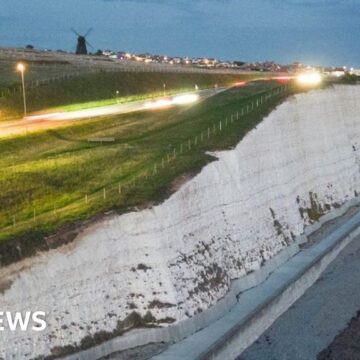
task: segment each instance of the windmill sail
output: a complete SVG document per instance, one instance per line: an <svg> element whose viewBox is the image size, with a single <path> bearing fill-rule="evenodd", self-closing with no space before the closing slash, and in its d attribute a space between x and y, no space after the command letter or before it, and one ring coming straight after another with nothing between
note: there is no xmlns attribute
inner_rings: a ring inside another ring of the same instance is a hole
<svg viewBox="0 0 360 360"><path fill-rule="evenodd" d="M80 35L77 31L72 28L71 29L71 30L77 37L76 54L79 55L84 55L88 54L87 47L88 44L91 48L92 47L86 39L86 38L90 33L93 29L91 28L84 34L86 35Z"/></svg>

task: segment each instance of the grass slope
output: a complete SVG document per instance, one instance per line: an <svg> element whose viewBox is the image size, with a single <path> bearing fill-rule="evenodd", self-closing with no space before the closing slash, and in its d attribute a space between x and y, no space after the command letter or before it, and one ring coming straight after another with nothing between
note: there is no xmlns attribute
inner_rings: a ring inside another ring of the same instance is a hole
<svg viewBox="0 0 360 360"><path fill-rule="evenodd" d="M32 248L47 234L53 232L64 224L87 218L106 209L115 209L120 212L126 211L131 207L151 201L157 201L168 195L169 183L181 174L196 171L212 159L204 152L211 150L226 149L234 145L250 130L277 104L288 94L283 93L268 99L260 106L249 113L231 122L231 115L238 112L253 100L279 86L276 82L257 82L242 88L234 88L202 102L192 107L183 107L155 112L135 113L85 121L70 127L0 141L0 201L2 205L0 211L0 240L4 243L12 239ZM95 137L115 137L115 143L89 143L87 139ZM4 256L8 255L17 258L19 254L5 254L0 248L0 262L4 262ZM219 131L219 120L222 120L222 131ZM211 137L206 137L209 128ZM173 158L175 148L177 158ZM17 226L12 226L14 219ZM22 248L23 255L27 252ZM183 150L180 155L181 145Z"/></svg>

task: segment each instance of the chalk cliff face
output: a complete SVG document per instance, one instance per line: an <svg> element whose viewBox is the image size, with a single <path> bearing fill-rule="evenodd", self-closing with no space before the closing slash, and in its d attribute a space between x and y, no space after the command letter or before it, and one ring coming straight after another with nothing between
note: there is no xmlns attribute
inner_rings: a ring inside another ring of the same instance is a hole
<svg viewBox="0 0 360 360"><path fill-rule="evenodd" d="M48 355L57 348L70 345L79 346L82 339L101 331L120 332L133 323L165 325L182 320L208 308L227 293L231 280L257 270L265 262L286 247L311 223L317 221L320 216L356 196L360 189L360 143L360 86L337 86L333 88L297 95L281 105L241 141L234 150L216 153L218 160L208 165L195 177L184 185L164 203L153 208L120 216L114 216L90 226L69 246L52 251L1 271L2 280L12 281L11 286L0 295L1 310L12 311L29 309L47 311L48 328L44 333L4 331L0 337L0 357L30 358L39 355Z"/></svg>

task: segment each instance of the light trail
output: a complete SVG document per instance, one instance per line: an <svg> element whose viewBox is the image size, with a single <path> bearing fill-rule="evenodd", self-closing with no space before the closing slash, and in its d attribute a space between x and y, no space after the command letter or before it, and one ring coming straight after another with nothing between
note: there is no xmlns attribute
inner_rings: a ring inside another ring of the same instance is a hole
<svg viewBox="0 0 360 360"><path fill-rule="evenodd" d="M201 97L197 94L185 94L183 95L175 96L172 101L173 104L176 105L185 105L197 102L200 98Z"/></svg>
<svg viewBox="0 0 360 360"><path fill-rule="evenodd" d="M296 78L297 83L304 86L315 86L321 83L322 81L322 77L320 73L316 72L306 72L298 75Z"/></svg>
<svg viewBox="0 0 360 360"><path fill-rule="evenodd" d="M217 88L206 89L191 93L178 95L171 97L164 97L152 100L140 101L135 101L130 103L110 105L106 106L67 112L62 112L39 114L32 115L20 120L12 121L4 123L0 123L0 138L42 130L50 129L71 124L74 121L86 119L123 114L139 111L159 110L179 106L189 105L198 101L215 95L230 88L228 87ZM262 81L268 81L275 80L279 82L286 82L295 78L295 76L280 75L278 76L258 78L253 80L236 82L231 86L236 87L243 87L253 82Z"/></svg>
<svg viewBox="0 0 360 360"><path fill-rule="evenodd" d="M172 106L173 104L171 99L160 99L158 100L146 102L144 105L144 108L147 109L151 110L167 108Z"/></svg>
<svg viewBox="0 0 360 360"><path fill-rule="evenodd" d="M198 93L184 94L172 97L161 98L150 101L139 101L123 104L117 104L106 106L67 112L50 113L28 116L24 119L29 121L36 120L60 121L79 120L87 118L92 118L104 116L113 115L146 110L153 110L170 107L181 105L185 105L193 103L197 101L201 98L205 98L214 95L220 91L224 91L224 87L220 89L208 89L199 91Z"/></svg>
<svg viewBox="0 0 360 360"><path fill-rule="evenodd" d="M54 128L60 126L68 125L75 121L80 120L115 115L130 113L140 111L158 110L178 106L189 105L201 99L205 99L215 95L227 89L227 88L214 88L197 91L196 93L178 95L173 97L158 98L152 101L136 101L124 104L117 104L95 108L66 112L61 112L41 114L32 115L20 120L12 121L4 123L0 123L0 138L13 135Z"/></svg>

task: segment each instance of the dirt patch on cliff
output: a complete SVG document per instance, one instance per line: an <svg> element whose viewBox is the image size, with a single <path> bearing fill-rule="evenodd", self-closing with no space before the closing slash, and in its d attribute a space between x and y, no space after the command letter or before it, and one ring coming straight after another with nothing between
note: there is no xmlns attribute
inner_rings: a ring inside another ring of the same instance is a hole
<svg viewBox="0 0 360 360"><path fill-rule="evenodd" d="M76 353L80 351L85 350L98 345L115 337L120 336L132 330L140 328L151 328L158 327L157 321L149 310L143 317L135 311L134 311L124 319L117 322L117 326L112 332L108 331L100 331L94 334L87 336L81 340L80 344L76 345L69 345L62 347L55 346L51 350L51 354L44 359L48 360L52 360L64 356Z"/></svg>
<svg viewBox="0 0 360 360"><path fill-rule="evenodd" d="M11 285L12 285L12 281L7 279L3 280L5 281L0 281L0 294L4 294L6 290L10 289Z"/></svg>
<svg viewBox="0 0 360 360"><path fill-rule="evenodd" d="M169 187L169 188L171 192L175 192L179 190L182 186L193 178L196 174L195 172L189 172L191 173L186 173L179 176L172 181Z"/></svg>
<svg viewBox="0 0 360 360"><path fill-rule="evenodd" d="M311 233L307 238L307 242L301 244L301 248L307 248L312 246L322 240L324 237L329 235L339 227L351 218L359 209L360 205L355 205L350 207L344 214L326 222L317 230Z"/></svg>
<svg viewBox="0 0 360 360"><path fill-rule="evenodd" d="M110 213L100 213L86 220L79 221L75 223L65 225L51 235L48 235L41 231L34 231L22 234L11 240L0 243L0 268L20 261L26 258L32 257L36 255L40 252L47 251L72 243L79 233L86 229L91 224L101 220Z"/></svg>

